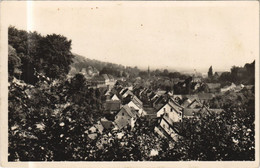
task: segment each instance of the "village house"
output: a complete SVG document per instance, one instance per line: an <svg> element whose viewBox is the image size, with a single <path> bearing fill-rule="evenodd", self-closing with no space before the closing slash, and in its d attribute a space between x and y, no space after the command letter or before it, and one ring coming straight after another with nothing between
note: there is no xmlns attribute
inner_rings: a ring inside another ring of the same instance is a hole
<svg viewBox="0 0 260 168"><path fill-rule="evenodd" d="M155 127L154 130L159 136L177 141L179 136L180 136L181 128L181 123L179 122L174 122L169 115L168 117L166 112L158 121L158 123Z"/></svg>
<svg viewBox="0 0 260 168"><path fill-rule="evenodd" d="M95 76L91 79L91 83L92 85L97 87L98 88L103 87L107 87L112 88L116 82L116 81L113 76L106 74L101 74L103 75Z"/></svg>
<svg viewBox="0 0 260 168"><path fill-rule="evenodd" d="M121 129L127 126L131 126L131 128L133 128L136 120L137 118L137 114L134 108L129 107L128 105L124 105L115 117L115 121L114 121L118 128Z"/></svg>
<svg viewBox="0 0 260 168"><path fill-rule="evenodd" d="M125 89L121 92L120 93L123 99L124 97L125 99L128 95L132 95L130 96L135 95L131 92L133 91L131 91L127 88Z"/></svg>
<svg viewBox="0 0 260 168"><path fill-rule="evenodd" d="M124 105L126 104L130 107L134 108L138 113L139 118L141 116L142 116L146 115L146 113L143 108L143 104L141 100L140 100L134 95L129 95L124 99L123 103Z"/></svg>
<svg viewBox="0 0 260 168"><path fill-rule="evenodd" d="M118 96L116 94L112 94L110 97L110 100L117 101L115 100L120 100Z"/></svg>
<svg viewBox="0 0 260 168"><path fill-rule="evenodd" d="M99 121L91 127L86 131L85 132L88 136L90 139L96 139L98 135L98 134L102 134L104 129L104 127L102 125L100 121Z"/></svg>
<svg viewBox="0 0 260 168"><path fill-rule="evenodd" d="M164 105L158 109L156 113L157 117L160 117L164 115L165 113L165 115L170 117L174 122L181 122L182 120L182 111L183 107L182 107L172 99L169 99L165 105Z"/></svg>

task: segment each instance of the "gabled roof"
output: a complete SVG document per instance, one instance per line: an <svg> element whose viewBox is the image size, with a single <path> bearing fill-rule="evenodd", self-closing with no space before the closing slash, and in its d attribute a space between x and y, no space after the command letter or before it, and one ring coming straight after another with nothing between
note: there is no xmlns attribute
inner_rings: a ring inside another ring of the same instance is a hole
<svg viewBox="0 0 260 168"><path fill-rule="evenodd" d="M194 100L186 107L190 108L193 104L197 102L200 106L203 106L199 101L195 99L196 100Z"/></svg>
<svg viewBox="0 0 260 168"><path fill-rule="evenodd" d="M156 105L161 103L165 103L162 101L164 101L164 97L162 96L160 96L156 99L155 100L153 103Z"/></svg>
<svg viewBox="0 0 260 168"><path fill-rule="evenodd" d="M139 99L134 95L132 99L132 101L136 104L137 104L142 107L143 104L141 100Z"/></svg>
<svg viewBox="0 0 260 168"><path fill-rule="evenodd" d="M194 101L189 100L191 99L186 98L182 103L182 106L187 107ZM195 98L194 100L196 100Z"/></svg>
<svg viewBox="0 0 260 168"><path fill-rule="evenodd" d="M174 106L175 106L179 109L183 109L183 107L178 103L174 100L175 99L171 97L170 99L169 97L169 101L173 107Z"/></svg>
<svg viewBox="0 0 260 168"><path fill-rule="evenodd" d="M148 115L156 114L154 115L156 115L157 110L155 108L151 107L145 107L143 108L144 110L147 114Z"/></svg>
<svg viewBox="0 0 260 168"><path fill-rule="evenodd" d="M161 110L166 104L167 106L167 104L177 112L182 113L182 109L183 109L179 104L178 106L178 102L177 104L174 100L170 99L168 101L158 108L156 108L157 110L157 112Z"/></svg>
<svg viewBox="0 0 260 168"><path fill-rule="evenodd" d="M111 94L110 99L111 99L115 96L119 101L119 96L118 98L117 94Z"/></svg>
<svg viewBox="0 0 260 168"><path fill-rule="evenodd" d="M151 92L151 94L149 96L150 100L151 99L155 96L157 95L153 92Z"/></svg>
<svg viewBox="0 0 260 168"><path fill-rule="evenodd" d="M129 94L129 95L125 97L125 101L124 104L127 104L132 101L132 102L140 108L142 108L143 104L141 100L137 98L134 94Z"/></svg>
<svg viewBox="0 0 260 168"><path fill-rule="evenodd" d="M101 134L104 128L103 126L100 122L94 125L98 130Z"/></svg>
<svg viewBox="0 0 260 168"><path fill-rule="evenodd" d="M127 112L128 115L133 118L137 116L136 115L134 111L132 111L132 110L128 105L124 105L121 109L120 111L123 110L126 112Z"/></svg>

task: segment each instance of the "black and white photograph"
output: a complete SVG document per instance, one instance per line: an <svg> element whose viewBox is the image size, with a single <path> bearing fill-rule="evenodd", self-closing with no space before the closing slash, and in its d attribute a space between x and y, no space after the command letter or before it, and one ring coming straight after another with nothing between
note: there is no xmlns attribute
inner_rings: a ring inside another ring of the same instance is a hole
<svg viewBox="0 0 260 168"><path fill-rule="evenodd" d="M193 1L77 1L1 1L1 8L1 81L1 130L3 134L1 141L1 162L15 164L31 162L40 163L81 163L85 164L106 163L110 164L147 163L156 167L156 163L167 163L168 167L180 163L196 163L195 167L200 167L199 163L228 163L232 162L233 167L254 163L254 166L259 166L259 8L259 1Z"/></svg>

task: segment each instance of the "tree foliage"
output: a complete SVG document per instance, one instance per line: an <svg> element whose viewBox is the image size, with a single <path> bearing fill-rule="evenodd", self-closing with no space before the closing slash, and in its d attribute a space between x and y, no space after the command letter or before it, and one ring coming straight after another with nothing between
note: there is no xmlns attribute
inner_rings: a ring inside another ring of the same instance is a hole
<svg viewBox="0 0 260 168"><path fill-rule="evenodd" d="M208 77L211 78L213 77L213 70L211 65L208 71Z"/></svg>
<svg viewBox="0 0 260 168"><path fill-rule="evenodd" d="M9 27L8 32L8 41L9 45L15 49L18 57L21 61L20 69L22 73L21 75L21 79L30 84L34 84L37 82L37 78L35 76L35 71L40 72L51 78L55 79L60 78L65 75L69 72L69 66L72 62L71 45L71 40L67 40L67 38L61 35L51 34L53 35L42 36L36 32L28 32L21 30L19 30L14 27ZM11 61L14 57L13 55L9 55L10 57L10 67L12 70L12 65Z"/></svg>

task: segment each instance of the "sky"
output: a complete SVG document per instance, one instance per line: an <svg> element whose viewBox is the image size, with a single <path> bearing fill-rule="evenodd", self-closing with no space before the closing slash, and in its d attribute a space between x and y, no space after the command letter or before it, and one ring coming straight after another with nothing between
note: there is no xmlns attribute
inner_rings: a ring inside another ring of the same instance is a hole
<svg viewBox="0 0 260 168"><path fill-rule="evenodd" d="M150 65L150 69L161 68L173 69L178 71L191 70L195 69L199 72L205 72L212 64L213 70L220 71L229 70L233 65L242 66L246 63L250 63L259 56L259 15L258 10L259 6L257 1L205 1L201 2L165 1L158 2L152 1L148 2L126 1L105 1L101 2L87 1L70 2L66 1L45 2L41 1L19 1L1 2L2 15L1 16L1 22L7 25L12 25L20 29L31 31L36 31L43 35L52 34L54 33L63 35L72 40L72 52L93 59L121 64L127 66L137 66L140 68L146 68Z"/></svg>

